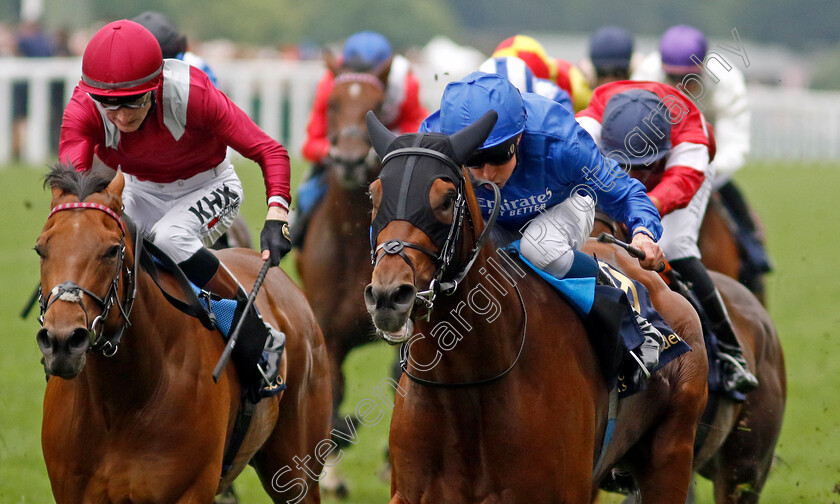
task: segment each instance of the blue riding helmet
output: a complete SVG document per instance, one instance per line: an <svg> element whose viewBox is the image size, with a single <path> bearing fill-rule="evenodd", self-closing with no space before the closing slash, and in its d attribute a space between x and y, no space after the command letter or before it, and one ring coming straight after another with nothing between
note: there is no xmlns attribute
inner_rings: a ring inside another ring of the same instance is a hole
<svg viewBox="0 0 840 504"><path fill-rule="evenodd" d="M500 57L490 58L480 65L478 70L490 74L495 73L501 75L509 80L521 92L534 92L535 77L533 73L524 61L519 58L510 56Z"/></svg>
<svg viewBox="0 0 840 504"><path fill-rule="evenodd" d="M707 50L707 41L702 32L696 28L686 25L678 25L670 28L662 35L660 42L660 49L663 70L669 74L686 74L696 71L698 67L697 61L704 61Z"/></svg>
<svg viewBox="0 0 840 504"><path fill-rule="evenodd" d="M490 110L495 110L498 114L498 119L493 129L480 149L486 149L503 143L524 131L526 119L526 111L520 92L510 81L498 74L489 74L482 72L473 72L460 80L451 82L445 87L440 108L440 128L443 133L452 134L472 124Z"/></svg>
<svg viewBox="0 0 840 504"><path fill-rule="evenodd" d="M629 31L623 28L615 26L608 26L599 29L591 35L589 50L591 60L595 68L604 69L625 69L629 67L634 45L633 37Z"/></svg>
<svg viewBox="0 0 840 504"><path fill-rule="evenodd" d="M605 155L615 151L622 153L629 161L630 166L637 167L655 162L667 155L671 148L671 124L660 107L661 99L651 91L640 89L634 89L614 95L608 102L603 112L601 138L599 148ZM644 119L649 119L650 127ZM662 134L661 138L656 130Z"/></svg>
<svg viewBox="0 0 840 504"><path fill-rule="evenodd" d="M365 71L373 69L390 58L392 54L391 46L387 39L381 34L373 31L363 31L352 35L347 39L343 47L342 56L344 66L357 71Z"/></svg>

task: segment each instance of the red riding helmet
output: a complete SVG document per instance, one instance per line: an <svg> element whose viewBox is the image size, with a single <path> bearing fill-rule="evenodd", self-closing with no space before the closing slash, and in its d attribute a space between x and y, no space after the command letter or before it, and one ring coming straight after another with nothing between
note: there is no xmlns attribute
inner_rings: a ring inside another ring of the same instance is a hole
<svg viewBox="0 0 840 504"><path fill-rule="evenodd" d="M138 23L125 19L107 24L94 35L85 49L82 62L82 79L78 85L81 90L91 94L114 97L136 95L155 89L160 82L163 65L162 55L159 43L151 32Z"/></svg>

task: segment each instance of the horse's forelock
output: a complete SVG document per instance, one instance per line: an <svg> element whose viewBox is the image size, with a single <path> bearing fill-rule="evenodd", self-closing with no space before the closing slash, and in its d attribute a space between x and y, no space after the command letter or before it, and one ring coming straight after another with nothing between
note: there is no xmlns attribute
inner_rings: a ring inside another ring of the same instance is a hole
<svg viewBox="0 0 840 504"><path fill-rule="evenodd" d="M91 170L83 171L76 171L74 166L69 164L59 163L53 167L50 171L44 178L44 188L48 187L52 189L58 189L66 193L74 195L78 197L79 201L83 201L90 195L103 192L110 182L108 178Z"/></svg>

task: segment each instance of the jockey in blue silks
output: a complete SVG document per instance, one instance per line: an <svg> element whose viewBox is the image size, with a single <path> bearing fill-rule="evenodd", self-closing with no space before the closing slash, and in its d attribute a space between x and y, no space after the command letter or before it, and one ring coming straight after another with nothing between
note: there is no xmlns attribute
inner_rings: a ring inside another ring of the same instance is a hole
<svg viewBox="0 0 840 504"><path fill-rule="evenodd" d="M476 72L448 84L442 97L440 110L427 117L419 131L452 134L471 124L491 109L498 113L498 121L485 143L464 163L474 177L492 181L501 188L501 209L496 223L522 234L520 249L522 257L543 271L557 278L599 277L599 269L596 260L580 251L593 227L596 203L618 222L625 223L632 234L632 245L645 252L646 258L640 262L645 269L664 267L664 255L656 242L662 233L660 217L641 183L627 176L614 161L603 156L592 138L576 121L572 113L557 103L532 93L520 94L516 87L501 75ZM645 319L636 316L646 340L640 348L641 360L649 371L658 365L661 336ZM489 216L494 200L491 189L482 187L475 190L484 218Z"/></svg>

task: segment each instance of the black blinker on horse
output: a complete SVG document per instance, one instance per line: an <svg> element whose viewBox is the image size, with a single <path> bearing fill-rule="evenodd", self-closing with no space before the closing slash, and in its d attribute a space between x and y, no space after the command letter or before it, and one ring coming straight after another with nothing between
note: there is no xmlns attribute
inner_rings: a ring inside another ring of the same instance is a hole
<svg viewBox="0 0 840 504"><path fill-rule="evenodd" d="M448 271L454 255L464 217L468 212L465 200L465 180L461 165L485 140L495 125L498 113L491 110L476 122L452 136L440 133L407 134L397 137L381 124L373 113L366 116L371 143L378 155L382 157L382 168L379 178L383 188L383 198L371 227L371 258L374 265L385 255L400 255L414 272L414 266L404 251L406 247L418 250L432 257L438 266L438 272L428 289L417 293L417 297L423 302L430 313L434 298L438 291L453 292L473 263L484 240L498 213L500 196L498 188L492 183L496 197L493 212L487 226L475 245L465 266L455 273ZM432 184L439 179L448 180L456 186L457 192L451 225L436 220L428 197ZM391 222L397 220L409 222L427 235L438 252L417 244L393 239L378 246L377 239L381 231ZM399 157L402 163L390 163Z"/></svg>

